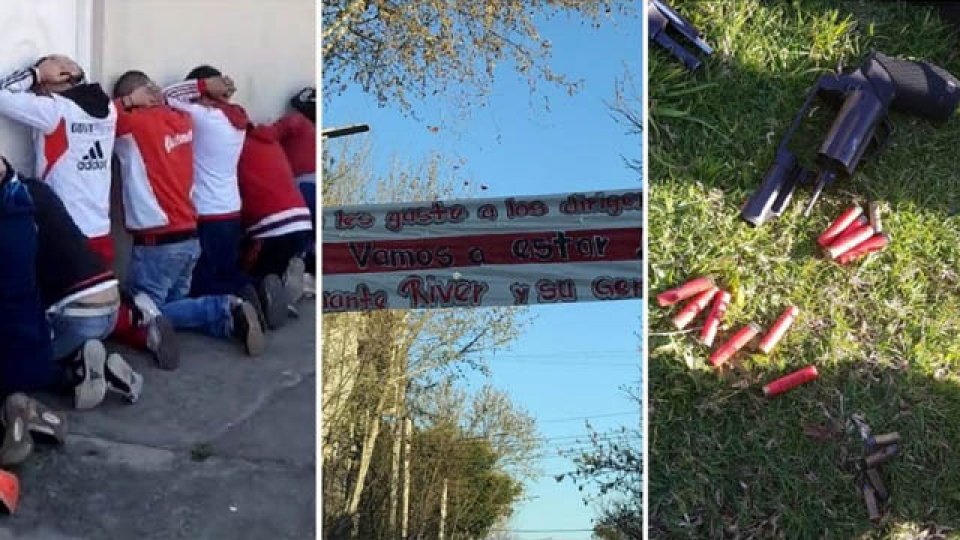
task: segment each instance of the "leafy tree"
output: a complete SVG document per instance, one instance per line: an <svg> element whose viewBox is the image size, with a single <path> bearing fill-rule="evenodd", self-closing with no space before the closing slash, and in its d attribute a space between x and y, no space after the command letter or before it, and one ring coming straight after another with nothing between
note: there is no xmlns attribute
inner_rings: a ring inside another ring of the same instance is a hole
<svg viewBox="0 0 960 540"><path fill-rule="evenodd" d="M545 19L565 13L574 13L595 25L634 8L634 2L626 0L490 0L470 2L451 2L446 0L324 0L322 10L322 55L324 84L327 98L341 93L351 84L357 84L383 104L391 102L410 112L410 99L449 94L453 88L462 99L481 98L489 91L497 65L509 59L518 73L526 79L532 91L540 80L560 84L572 92L577 85L549 68L551 43L541 35L540 26Z"/></svg>
<svg viewBox="0 0 960 540"><path fill-rule="evenodd" d="M595 537L604 540L630 540L642 538L642 460L641 425L625 427L605 433L596 432L588 424L589 436L589 450L568 456L574 461L576 469L572 473L556 476L557 482L570 481L586 494L584 500L585 504L600 503L599 513L594 530ZM617 84L615 101L608 105L615 120L627 129L627 134L638 137L642 132L642 102L628 72ZM632 402L636 404L638 412L642 410L642 397L638 380L637 386L625 389ZM624 161L627 167L642 175L642 164L639 159L625 156Z"/></svg>
<svg viewBox="0 0 960 540"><path fill-rule="evenodd" d="M575 463L575 471L555 477L558 482L571 481L586 493L584 503L602 503L594 532L597 537L606 540L630 540L642 538L642 455L640 426L626 427L606 433L599 433L587 425L590 432L589 449L569 456ZM638 387L629 390L629 395L640 411L642 398Z"/></svg>
<svg viewBox="0 0 960 540"><path fill-rule="evenodd" d="M515 432L514 444L498 446L498 440L483 439L482 444L495 458L496 471L481 460L475 462L477 481L466 485L473 488L502 484L504 496L513 501L517 479L506 469L506 463L524 464L521 454L531 446L517 442L535 438L535 434L527 436L519 430L533 425L518 415L509 416L509 401L495 399L496 393L485 394L492 405L475 409L486 414L501 414L503 420L477 418L470 410L441 410L425 406L468 369L486 369L479 354L502 346L514 339L523 320L522 310L504 309L399 311L324 315L322 416L324 529L330 538L361 537L391 538L389 523L385 523L397 494L384 486L396 486L395 442L399 441L399 419L408 415L416 421L419 432L431 433L434 423L444 421L468 430L477 423ZM324 158L324 196L340 205L373 199L378 201L423 200L452 195L449 186L456 184L438 157L420 167L398 168L376 183L369 169L368 153L362 148L343 151L336 159ZM491 515L503 515L502 499L485 501L495 508ZM437 472L438 462L431 458L417 463ZM485 519L472 523L467 519L464 530L485 526ZM478 494L470 495L480 503L485 502ZM421 527L420 521L411 521L412 527ZM458 398L457 403L469 403L468 399ZM364 534L376 529L374 537Z"/></svg>

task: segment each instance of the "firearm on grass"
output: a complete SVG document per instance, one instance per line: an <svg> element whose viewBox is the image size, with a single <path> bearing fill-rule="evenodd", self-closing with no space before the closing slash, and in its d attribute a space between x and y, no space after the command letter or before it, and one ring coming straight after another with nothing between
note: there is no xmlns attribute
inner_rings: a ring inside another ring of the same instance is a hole
<svg viewBox="0 0 960 540"><path fill-rule="evenodd" d="M322 129L321 134L322 138L334 138L356 134L369 131L369 126L365 124L356 124L358 125L353 125L341 127Z"/></svg>
<svg viewBox="0 0 960 540"><path fill-rule="evenodd" d="M741 210L742 218L755 227L782 214L798 184L813 180L814 191L804 215L808 215L822 190L839 176L852 176L867 149L873 145L879 150L893 131L887 116L890 108L934 121L945 121L952 116L960 99L960 82L949 72L931 63L897 59L875 52L868 56L860 67L852 72L820 76L778 147L774 162L767 171L760 186ZM839 111L818 149L815 168L810 169L800 164L796 155L788 149L788 144L817 97L822 97L839 107Z"/></svg>
<svg viewBox="0 0 960 540"><path fill-rule="evenodd" d="M707 55L712 54L712 49L700 36L699 32L690 21L683 17L667 4L659 0L648 0L647 5L648 29L650 40L664 48L683 62L689 70L694 71L700 66L701 62L697 56L686 49L677 39L683 39L691 44Z"/></svg>

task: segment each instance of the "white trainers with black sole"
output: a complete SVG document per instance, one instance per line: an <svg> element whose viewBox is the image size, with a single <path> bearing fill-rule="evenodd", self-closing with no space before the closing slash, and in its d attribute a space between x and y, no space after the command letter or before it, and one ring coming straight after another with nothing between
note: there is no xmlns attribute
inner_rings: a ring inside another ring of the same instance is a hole
<svg viewBox="0 0 960 540"><path fill-rule="evenodd" d="M312 274L306 273L304 276L304 298L312 299L316 297L316 278Z"/></svg>
<svg viewBox="0 0 960 540"><path fill-rule="evenodd" d="M102 343L97 340L88 340L84 344L77 356L75 367L79 382L74 388L74 405L76 409L81 410L90 409L100 404L104 399L107 387L105 375L106 351Z"/></svg>
<svg viewBox="0 0 960 540"><path fill-rule="evenodd" d="M107 357L105 372L108 391L119 394L131 404L136 402L140 396L143 384L143 377L138 373L132 369L122 356L116 353L112 353Z"/></svg>
<svg viewBox="0 0 960 540"><path fill-rule="evenodd" d="M287 294L287 299L290 305L296 305L304 295L305 261L299 257L293 257L289 261L285 272L281 279Z"/></svg>

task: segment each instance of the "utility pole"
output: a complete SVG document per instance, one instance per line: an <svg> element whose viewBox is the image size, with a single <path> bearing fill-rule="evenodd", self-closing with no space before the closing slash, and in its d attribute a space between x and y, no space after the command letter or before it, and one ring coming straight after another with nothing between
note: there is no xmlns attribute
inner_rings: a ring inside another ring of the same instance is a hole
<svg viewBox="0 0 960 540"><path fill-rule="evenodd" d="M439 533L438 540L445 540L445 526L447 510L448 478L444 478L442 488L440 512Z"/></svg>
<svg viewBox="0 0 960 540"><path fill-rule="evenodd" d="M408 540L410 480L411 445L412 431L412 420L407 416L404 420L404 478L402 495L401 524L401 540Z"/></svg>

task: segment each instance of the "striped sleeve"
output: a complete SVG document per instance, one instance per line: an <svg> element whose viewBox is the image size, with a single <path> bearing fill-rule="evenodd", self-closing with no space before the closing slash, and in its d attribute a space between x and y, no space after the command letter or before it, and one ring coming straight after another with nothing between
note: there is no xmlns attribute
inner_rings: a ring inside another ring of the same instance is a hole
<svg viewBox="0 0 960 540"><path fill-rule="evenodd" d="M0 79L0 88L12 92L18 93L28 91L36 83L38 78L35 68L26 68L14 72Z"/></svg>
<svg viewBox="0 0 960 540"><path fill-rule="evenodd" d="M173 108L189 114L193 116L206 108L192 101L202 96L203 92L203 84L202 80L186 80L166 87L163 91L164 96L168 105Z"/></svg>
<svg viewBox="0 0 960 540"><path fill-rule="evenodd" d="M27 68L10 74L0 80L0 114L19 122L48 133L52 132L58 125L60 121L60 113L56 101L48 96L37 95L29 91L36 81L37 74L33 68Z"/></svg>
<svg viewBox="0 0 960 540"><path fill-rule="evenodd" d="M168 101L185 102L189 102L201 97L203 92L203 86L202 81L192 79L176 83L163 89L163 94Z"/></svg>

